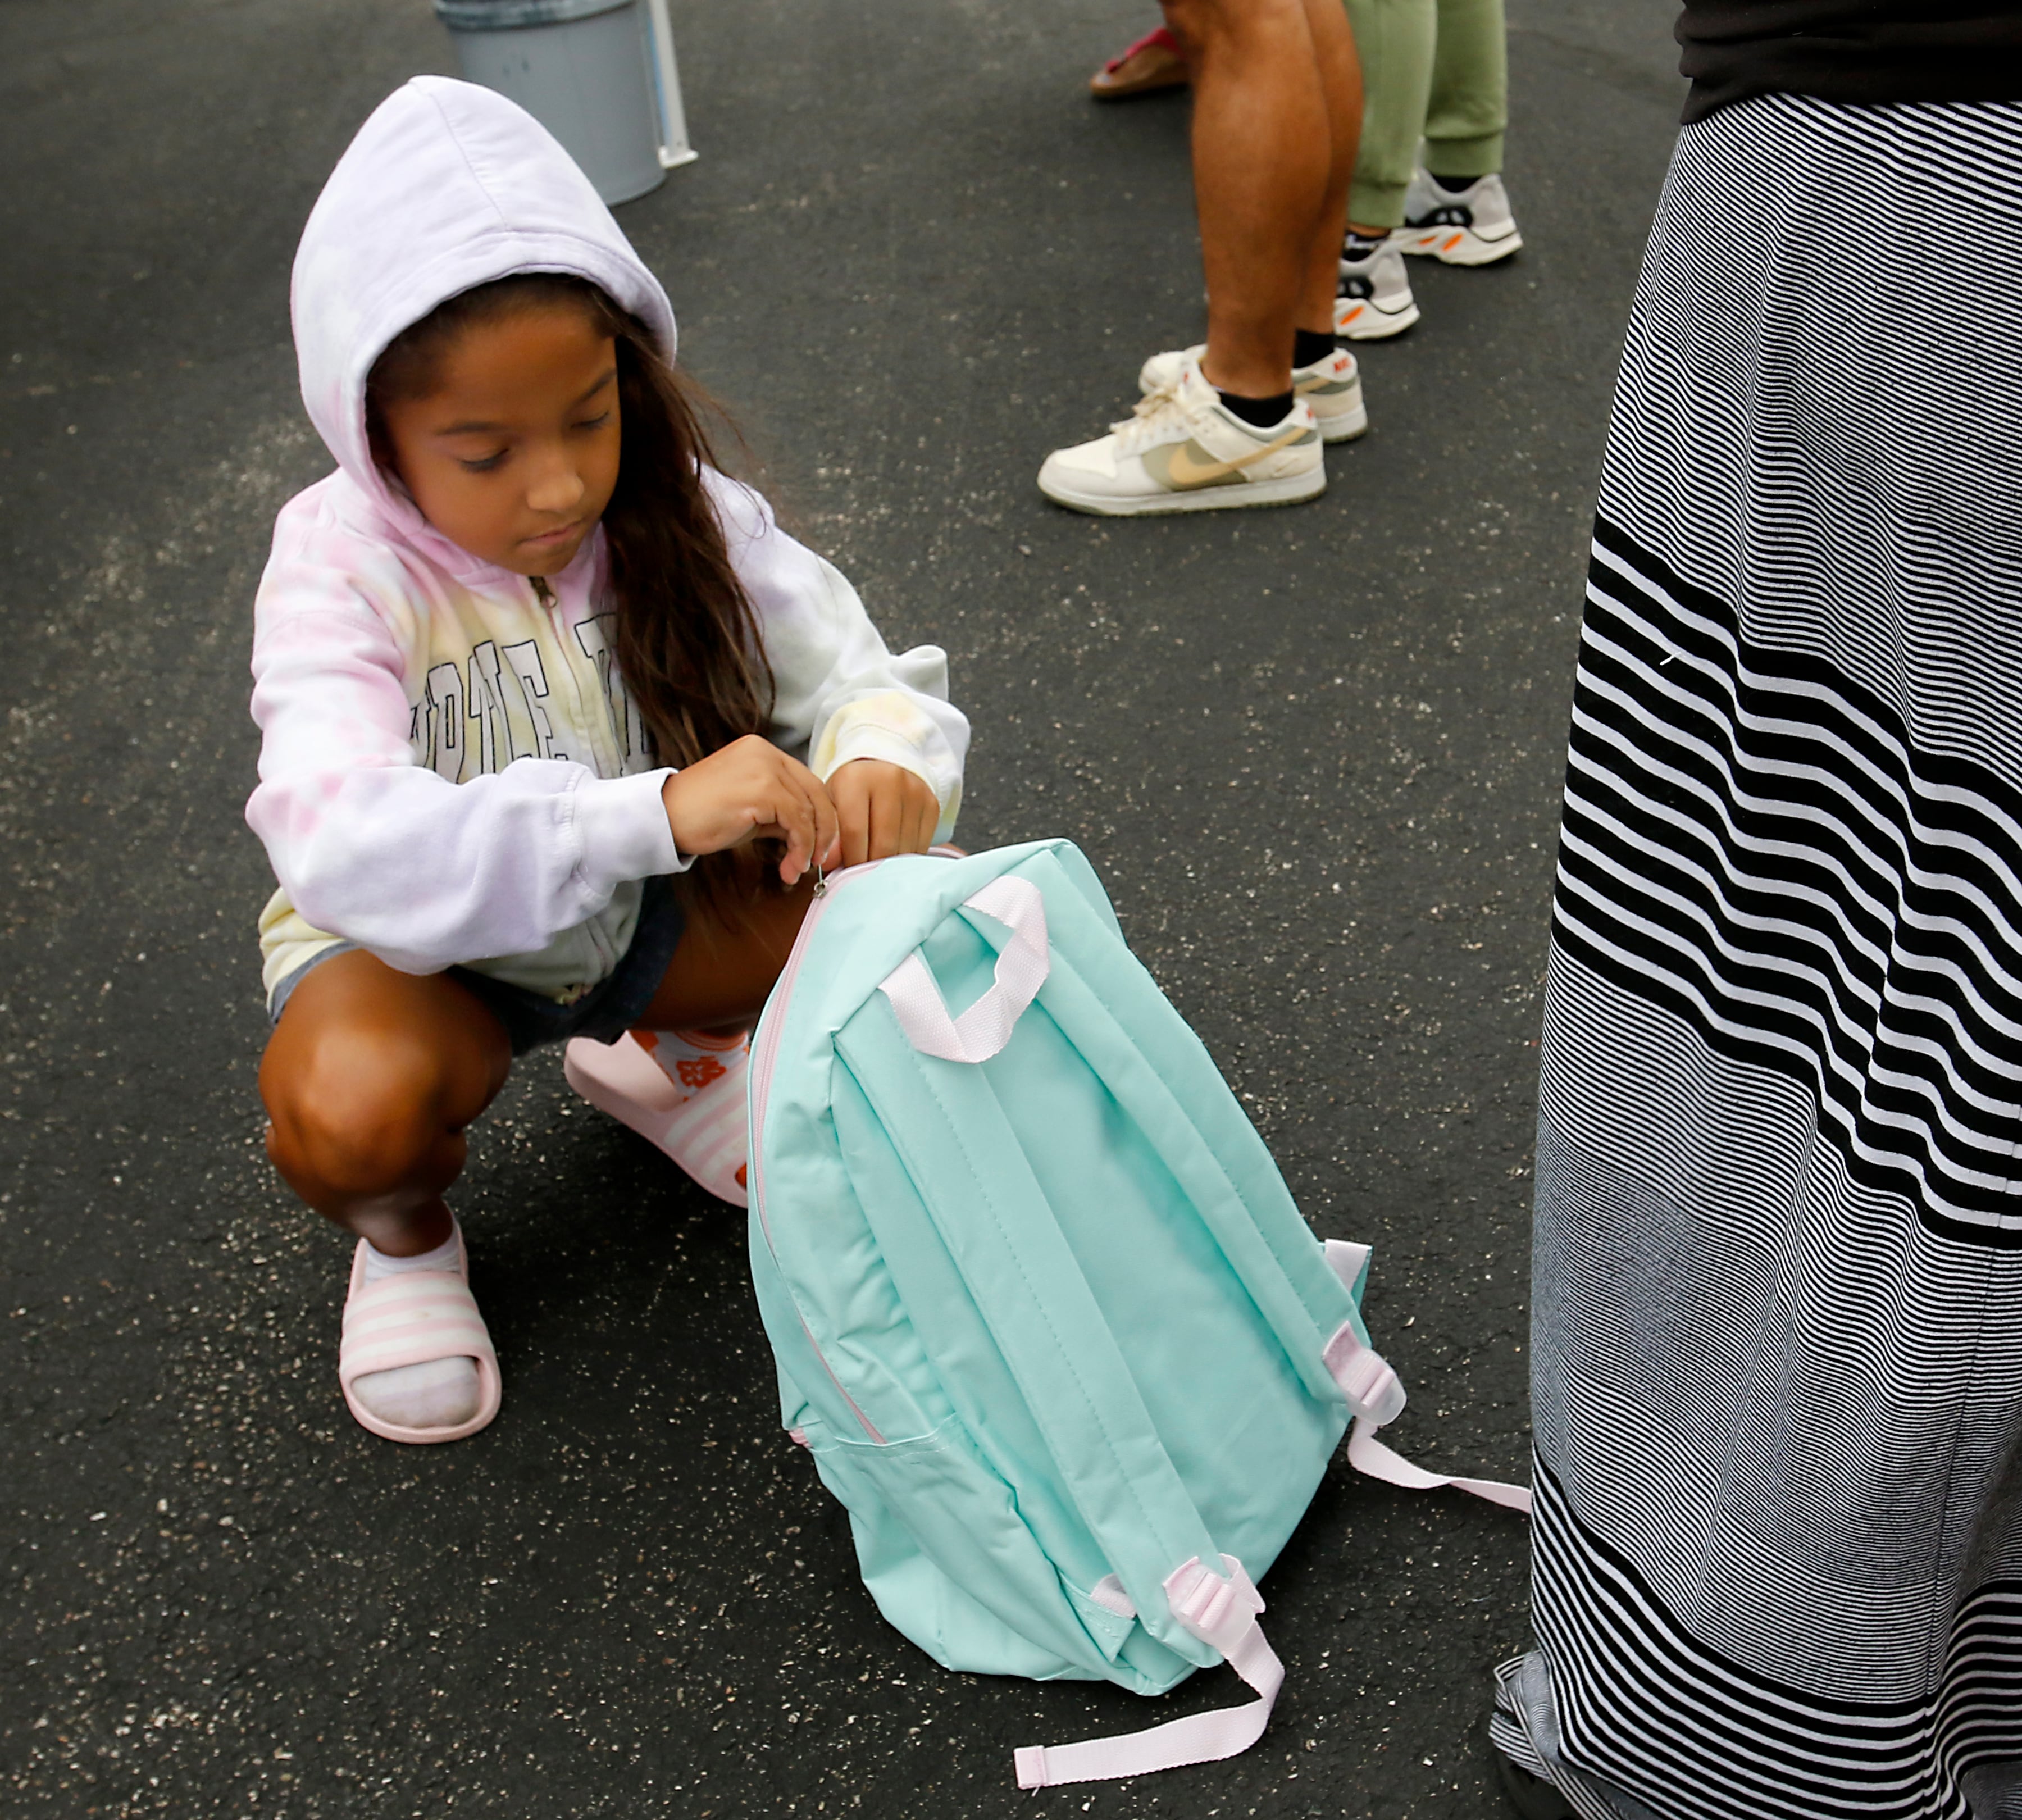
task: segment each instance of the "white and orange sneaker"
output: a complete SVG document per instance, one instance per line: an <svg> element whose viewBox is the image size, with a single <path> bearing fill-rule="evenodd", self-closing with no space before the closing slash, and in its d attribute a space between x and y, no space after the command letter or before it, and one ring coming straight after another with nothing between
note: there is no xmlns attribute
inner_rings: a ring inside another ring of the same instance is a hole
<svg viewBox="0 0 2022 1820"><path fill-rule="evenodd" d="M1394 239L1376 244L1359 258L1343 256L1338 262L1338 294L1334 307L1334 330L1336 335L1354 340L1385 339L1400 334L1419 320L1420 312L1414 298L1402 255Z"/></svg>
<svg viewBox="0 0 2022 1820"><path fill-rule="evenodd" d="M1500 175L1486 174L1460 191L1451 191L1421 168L1415 171L1406 192L1404 225L1392 232L1389 244L1402 253L1432 257L1451 265L1477 266L1497 262L1518 250L1523 244Z"/></svg>
<svg viewBox="0 0 2022 1820"><path fill-rule="evenodd" d="M657 1146L710 1193L736 1207L746 1207L748 1036L720 1040L692 1032L660 1032L637 1029L608 1045L580 1037L566 1045L564 1076L578 1095Z"/></svg>
<svg viewBox="0 0 2022 1820"><path fill-rule="evenodd" d="M1298 397L1280 423L1261 429L1231 413L1200 372L1198 356L1189 350L1176 362L1169 377L1141 399L1132 417L1113 425L1109 435L1051 454L1039 472L1038 485L1049 499L1071 509L1101 515L1141 515L1295 503L1317 497L1326 488L1319 427L1310 404Z"/></svg>
<svg viewBox="0 0 2022 1820"><path fill-rule="evenodd" d="M1368 422L1358 364L1352 353L1338 349L1320 360L1292 369L1293 391L1311 407L1323 443L1334 444L1354 440L1367 433ZM1204 344L1186 349L1161 353L1148 358L1138 375L1141 393L1148 395L1173 382L1182 360L1190 358L1198 362L1205 353Z"/></svg>

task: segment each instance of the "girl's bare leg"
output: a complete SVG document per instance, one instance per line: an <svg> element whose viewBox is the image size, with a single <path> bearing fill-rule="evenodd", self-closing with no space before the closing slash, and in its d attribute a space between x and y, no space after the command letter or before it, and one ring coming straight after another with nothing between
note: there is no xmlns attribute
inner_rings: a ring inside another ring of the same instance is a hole
<svg viewBox="0 0 2022 1820"><path fill-rule="evenodd" d="M790 891L767 890L740 906L740 914L732 917L692 898L683 937L641 1024L655 1030L735 1031L754 1022L783 969L812 897L813 879L808 877Z"/></svg>
<svg viewBox="0 0 2022 1820"><path fill-rule="evenodd" d="M390 1256L413 1256L446 1242L452 1227L444 1193L462 1172L468 1153L465 1131L504 1085L511 1058L505 1030L477 998L447 975L408 976L362 951L350 951L317 966L295 989L272 1036L261 1064L259 1087L269 1116L267 1152L285 1181L312 1208Z"/></svg>
<svg viewBox="0 0 2022 1820"><path fill-rule="evenodd" d="M455 1228L443 1193L462 1171L468 1151L464 1131L499 1091L510 1065L509 1043L496 1019L470 992L446 976L409 976L356 950L320 963L294 990L270 1040L261 1069L261 1088L268 1113L268 1153L284 1179L309 1206L389 1258L417 1257L447 1244ZM352 1394L379 1419L417 1431L456 1429L476 1414L481 1401L478 1362L471 1357L447 1356L362 1376L352 1381Z"/></svg>
<svg viewBox="0 0 2022 1820"><path fill-rule="evenodd" d="M505 1084L511 1058L506 1032L478 999L447 975L407 976L364 952L351 951L318 966L294 992L267 1046L259 1082L269 1117L268 1153L285 1181L308 1206L389 1256L415 1255L447 1241L452 1223L444 1196L467 1160L466 1131ZM812 896L812 879L787 892L763 892L732 917L695 902L675 955L641 1022L651 1029L741 1030L754 1021L783 968Z"/></svg>

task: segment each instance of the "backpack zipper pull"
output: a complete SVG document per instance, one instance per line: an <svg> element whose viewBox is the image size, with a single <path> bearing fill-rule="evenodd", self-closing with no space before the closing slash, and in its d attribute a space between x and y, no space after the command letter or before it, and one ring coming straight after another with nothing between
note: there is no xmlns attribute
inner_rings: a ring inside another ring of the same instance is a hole
<svg viewBox="0 0 2022 1820"><path fill-rule="evenodd" d="M817 857L813 862L816 876L816 880L811 894L813 898L819 899L825 896L827 888L823 867Z"/></svg>

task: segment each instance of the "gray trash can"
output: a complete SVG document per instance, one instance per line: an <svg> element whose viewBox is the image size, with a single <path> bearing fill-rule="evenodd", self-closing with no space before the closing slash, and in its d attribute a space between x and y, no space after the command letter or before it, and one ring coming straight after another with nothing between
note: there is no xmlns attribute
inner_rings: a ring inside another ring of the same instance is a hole
<svg viewBox="0 0 2022 1820"><path fill-rule="evenodd" d="M668 167L691 160L664 0L433 0L436 13L450 32L465 79L502 93L538 119L579 164L607 205L634 199L658 186Z"/></svg>

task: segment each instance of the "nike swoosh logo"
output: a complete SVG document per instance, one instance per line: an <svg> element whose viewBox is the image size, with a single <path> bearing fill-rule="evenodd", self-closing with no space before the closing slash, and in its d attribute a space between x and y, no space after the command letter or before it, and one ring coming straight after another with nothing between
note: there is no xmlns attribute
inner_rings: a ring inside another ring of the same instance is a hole
<svg viewBox="0 0 2022 1820"><path fill-rule="evenodd" d="M1192 451L1196 445L1191 440L1175 448L1167 465L1167 483L1177 491L1209 484L1235 474L1251 464L1298 441L1307 433L1304 426L1297 426L1272 441L1235 459L1203 462L1196 461Z"/></svg>

